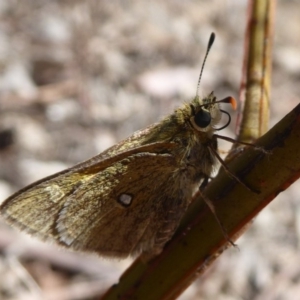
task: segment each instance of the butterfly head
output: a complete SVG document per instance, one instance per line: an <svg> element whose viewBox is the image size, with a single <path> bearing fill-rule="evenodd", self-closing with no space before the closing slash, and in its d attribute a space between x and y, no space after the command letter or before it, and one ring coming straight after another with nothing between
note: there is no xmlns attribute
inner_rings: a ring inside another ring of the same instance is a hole
<svg viewBox="0 0 300 300"><path fill-rule="evenodd" d="M220 130L226 127L230 124L231 119L229 113L221 109L220 108L220 103L230 103L235 110L236 104L235 100L231 97L227 97L221 100L217 100L212 91L207 97L201 99L197 95L190 104L191 112L191 116L189 120L195 130L199 132L212 132L216 130ZM219 122L221 118L222 113L226 113L228 117L228 121L223 127L217 128L216 126Z"/></svg>

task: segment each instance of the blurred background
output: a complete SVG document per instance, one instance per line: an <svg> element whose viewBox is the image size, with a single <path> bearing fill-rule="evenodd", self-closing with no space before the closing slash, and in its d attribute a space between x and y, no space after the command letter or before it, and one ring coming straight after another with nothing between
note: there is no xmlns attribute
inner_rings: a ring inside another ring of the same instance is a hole
<svg viewBox="0 0 300 300"><path fill-rule="evenodd" d="M195 96L198 77L210 32L216 32L216 41L208 58L201 84L201 92L203 96L214 90L217 97L233 96L238 99L243 58L244 38L247 15L247 1L158 1L134 1L22 0L0 0L0 201L27 184L94 156L137 130L157 121L179 105ZM295 299L295 295L300 295L300 258L299 245L300 223L299 190L297 183L280 195L256 218L252 226L237 242L239 249L229 249L216 261L214 265L183 294L180 299ZM106 260L93 255L74 253L38 241L9 227L0 218L0 300L42 299L53 300L97 299L108 287L116 282L132 260ZM299 1L281 1L277 5L275 31L271 115L271 127L299 103L300 53ZM236 113L232 113L232 126L221 133L234 138Z"/></svg>

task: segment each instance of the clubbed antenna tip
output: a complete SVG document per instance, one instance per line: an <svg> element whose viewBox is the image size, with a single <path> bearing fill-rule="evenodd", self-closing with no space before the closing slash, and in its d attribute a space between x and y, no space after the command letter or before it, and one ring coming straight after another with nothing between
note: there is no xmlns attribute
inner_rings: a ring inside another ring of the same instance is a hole
<svg viewBox="0 0 300 300"><path fill-rule="evenodd" d="M209 52L214 42L215 38L215 34L216 33L212 32L209 39L207 48L206 52L202 65L199 77L197 86L196 97L199 96L199 89L202 75L205 63Z"/></svg>

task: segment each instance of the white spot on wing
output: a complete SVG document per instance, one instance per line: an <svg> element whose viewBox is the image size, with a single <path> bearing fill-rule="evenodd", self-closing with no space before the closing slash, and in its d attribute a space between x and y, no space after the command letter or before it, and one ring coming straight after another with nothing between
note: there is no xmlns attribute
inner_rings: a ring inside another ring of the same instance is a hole
<svg viewBox="0 0 300 300"><path fill-rule="evenodd" d="M120 203L124 206L129 206L131 204L133 197L131 195L127 194L122 194L118 197L120 198L118 199Z"/></svg>
<svg viewBox="0 0 300 300"><path fill-rule="evenodd" d="M49 195L49 200L50 200L55 203L59 202L60 199L65 195L62 191L58 185L57 185L46 186L45 190Z"/></svg>

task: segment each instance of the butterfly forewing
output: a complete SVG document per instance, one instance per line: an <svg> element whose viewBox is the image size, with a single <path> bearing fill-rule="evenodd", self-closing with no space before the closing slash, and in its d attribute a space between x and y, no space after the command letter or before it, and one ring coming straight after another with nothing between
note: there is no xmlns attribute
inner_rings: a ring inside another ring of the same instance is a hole
<svg viewBox="0 0 300 300"><path fill-rule="evenodd" d="M63 245L76 249L94 251L105 256L125 256L151 248L160 248L171 236L187 205L181 196L180 183L174 190L174 179L173 172L177 162L171 151L176 145L169 143L157 143L136 148L101 161L99 157L81 164L74 168L51 176L22 190L5 201L1 209L8 220L21 229L46 240L54 240ZM149 182L149 176L154 179ZM161 195L168 195L167 199Z"/></svg>

